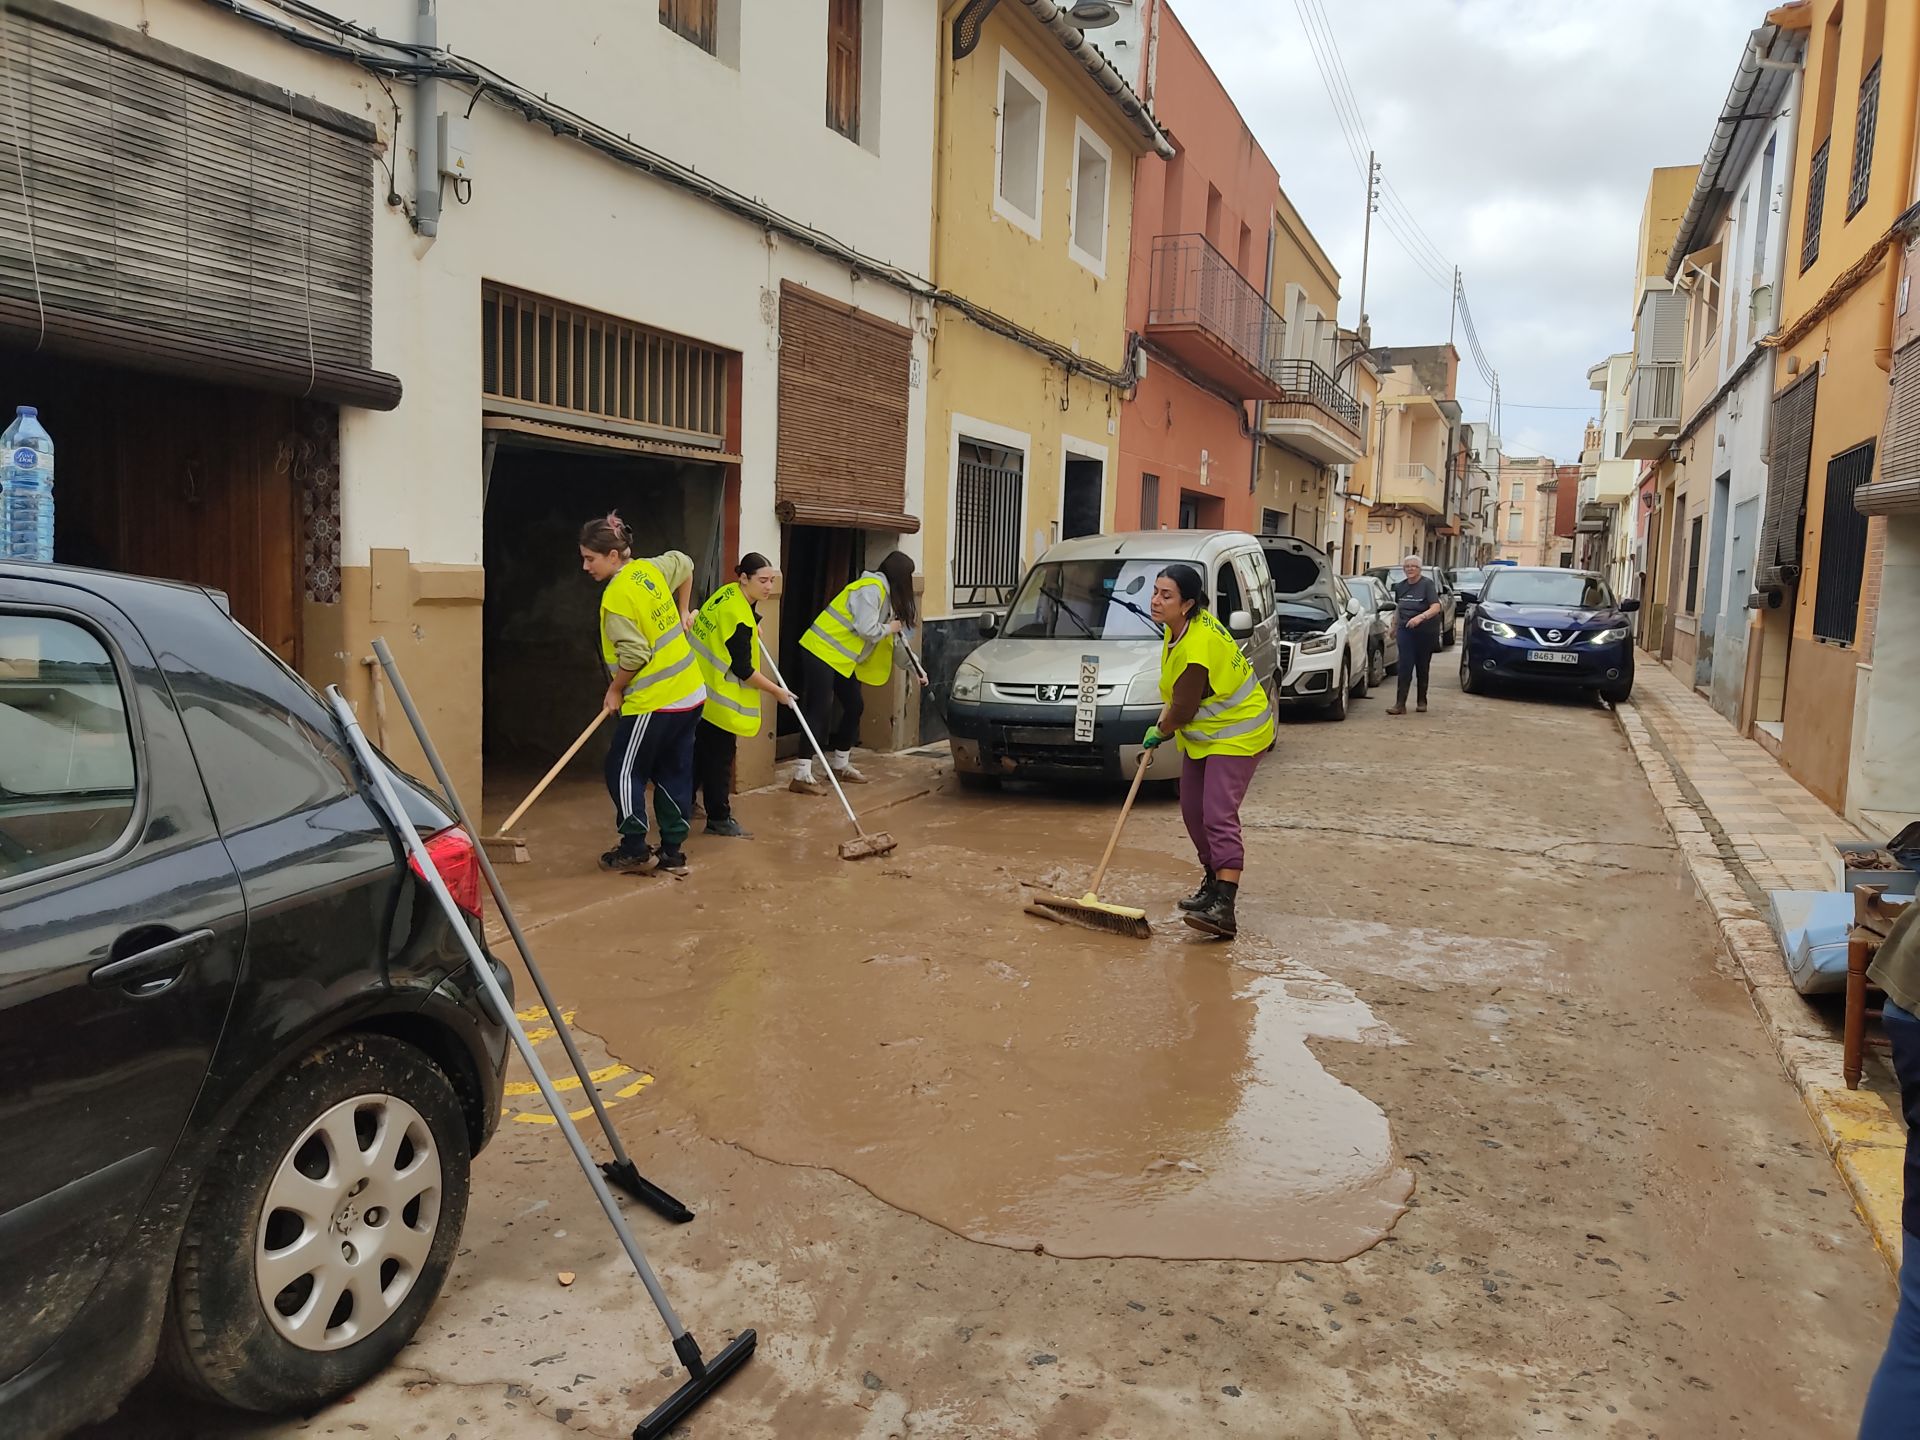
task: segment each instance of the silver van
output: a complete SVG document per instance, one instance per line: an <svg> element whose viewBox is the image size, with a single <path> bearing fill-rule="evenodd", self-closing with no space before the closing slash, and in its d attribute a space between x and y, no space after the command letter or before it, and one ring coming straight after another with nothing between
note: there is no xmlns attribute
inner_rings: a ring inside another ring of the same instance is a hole
<svg viewBox="0 0 1920 1440"><path fill-rule="evenodd" d="M1161 629L1149 617L1153 581L1168 564L1189 564L1202 575L1210 610L1235 634L1273 700L1278 654L1273 580L1258 540L1250 534L1226 531L1152 531L1077 538L1051 546L1028 571L1005 615L983 615L980 627L989 640L960 664L946 714L954 763L963 784L983 787L1007 778L1130 778L1147 729L1159 715Z"/></svg>

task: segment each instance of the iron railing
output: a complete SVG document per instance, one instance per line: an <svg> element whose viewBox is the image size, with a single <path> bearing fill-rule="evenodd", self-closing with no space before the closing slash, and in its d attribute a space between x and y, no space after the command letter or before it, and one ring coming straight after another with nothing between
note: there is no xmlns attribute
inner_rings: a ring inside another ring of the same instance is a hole
<svg viewBox="0 0 1920 1440"><path fill-rule="evenodd" d="M1813 265L1819 256L1831 142L1831 137L1823 141L1814 154L1809 171L1801 266L1803 273Z"/></svg>
<svg viewBox="0 0 1920 1440"><path fill-rule="evenodd" d="M1678 361L1642 364L1637 367L1630 393L1630 424L1634 426L1655 426L1678 425L1681 395L1681 366Z"/></svg>
<svg viewBox="0 0 1920 1440"><path fill-rule="evenodd" d="M1861 83L1857 109L1855 145L1849 191L1847 213L1849 220L1863 206L1869 195L1873 154L1877 129L1877 112L1881 89L1881 60L1876 60Z"/></svg>
<svg viewBox="0 0 1920 1440"><path fill-rule="evenodd" d="M1311 404L1333 416L1358 438L1361 432L1361 405L1357 398L1345 391L1326 370L1314 361L1302 359L1280 359L1268 365L1268 373L1278 388L1286 392L1283 401Z"/></svg>
<svg viewBox="0 0 1920 1440"><path fill-rule="evenodd" d="M958 606L1004 605L1009 602L1022 574L1021 528L1023 473L1018 468L964 459L959 462L956 480L954 550L952 573L953 601Z"/></svg>
<svg viewBox="0 0 1920 1440"><path fill-rule="evenodd" d="M1152 253L1148 326L1192 326L1209 333L1255 372L1266 375L1284 352L1286 324L1260 293L1204 235L1184 234L1156 236Z"/></svg>

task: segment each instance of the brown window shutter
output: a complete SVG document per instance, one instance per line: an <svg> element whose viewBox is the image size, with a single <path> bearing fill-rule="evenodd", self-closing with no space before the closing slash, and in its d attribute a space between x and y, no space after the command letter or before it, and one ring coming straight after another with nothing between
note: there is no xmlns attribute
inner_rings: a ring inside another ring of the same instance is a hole
<svg viewBox="0 0 1920 1440"><path fill-rule="evenodd" d="M1797 580L1801 563L1800 552L1810 466L1818 374L1817 367L1774 399L1767 496L1755 574L1756 589L1776 590Z"/></svg>
<svg viewBox="0 0 1920 1440"><path fill-rule="evenodd" d="M862 0L829 0L829 16L827 58L827 125L857 143L860 139Z"/></svg>
<svg viewBox="0 0 1920 1440"><path fill-rule="evenodd" d="M826 512L898 522L905 509L911 332L785 281L781 297L776 503L805 512ZM877 523L859 528L899 529L896 523Z"/></svg>

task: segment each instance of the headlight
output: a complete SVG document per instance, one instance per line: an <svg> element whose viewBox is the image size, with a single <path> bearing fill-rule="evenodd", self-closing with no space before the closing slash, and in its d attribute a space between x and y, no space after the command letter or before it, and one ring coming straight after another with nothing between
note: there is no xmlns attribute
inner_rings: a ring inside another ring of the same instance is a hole
<svg viewBox="0 0 1920 1440"><path fill-rule="evenodd" d="M1627 639L1630 633L1630 627L1622 625L1594 633L1587 637L1590 642L1597 645L1616 643Z"/></svg>
<svg viewBox="0 0 1920 1440"><path fill-rule="evenodd" d="M1159 691L1160 671L1155 667L1138 671L1129 682L1125 696L1125 704L1133 706L1158 705L1162 702Z"/></svg>
<svg viewBox="0 0 1920 1440"><path fill-rule="evenodd" d="M1299 643L1299 651L1303 654L1319 654L1332 651L1338 643L1336 636L1329 631L1307 636Z"/></svg>
<svg viewBox="0 0 1920 1440"><path fill-rule="evenodd" d="M977 700L981 686L984 681L984 672L977 666L969 662L963 664L958 670L951 691L951 698L956 701L968 702Z"/></svg>
<svg viewBox="0 0 1920 1440"><path fill-rule="evenodd" d="M1482 618L1477 622L1481 630L1500 638L1514 638L1517 633L1513 627L1501 621Z"/></svg>

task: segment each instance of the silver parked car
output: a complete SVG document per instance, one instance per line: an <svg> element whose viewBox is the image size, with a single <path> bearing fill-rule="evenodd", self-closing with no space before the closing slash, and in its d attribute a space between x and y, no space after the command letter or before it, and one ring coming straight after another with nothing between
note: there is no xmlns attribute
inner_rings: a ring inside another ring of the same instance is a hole
<svg viewBox="0 0 1920 1440"><path fill-rule="evenodd" d="M1152 531L1077 538L1051 546L1028 571L1004 617L988 614L980 622L987 641L959 665L946 715L954 764L963 784L982 787L1009 778L1130 777L1141 753L1141 741L1160 711L1161 630L1150 617L1153 582L1167 564L1189 564L1202 575L1209 606L1237 638L1273 698L1277 660L1274 588L1258 539L1246 533L1219 531Z"/></svg>
<svg viewBox="0 0 1920 1440"><path fill-rule="evenodd" d="M1349 592L1371 612L1373 617L1369 642L1369 671L1371 684L1376 687L1384 683L1386 677L1396 672L1399 664L1395 600L1385 584L1370 575L1343 577Z"/></svg>

